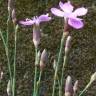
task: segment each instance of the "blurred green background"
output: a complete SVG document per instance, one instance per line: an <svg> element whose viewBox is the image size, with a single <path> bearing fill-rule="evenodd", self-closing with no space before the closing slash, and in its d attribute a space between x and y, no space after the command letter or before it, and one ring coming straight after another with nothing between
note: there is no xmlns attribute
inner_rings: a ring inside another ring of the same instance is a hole
<svg viewBox="0 0 96 96"><path fill-rule="evenodd" d="M65 79L68 75L72 76L73 82L77 79L79 80L79 87L81 91L90 79L91 74L96 71L96 1L94 0L69 0L77 6L75 7L84 6L88 8L88 13L87 15L83 17L85 25L83 29L78 30L72 29L70 31L73 39L72 42L72 48L69 57L68 65L66 66L65 75ZM32 40L32 29L30 26L29 28L19 27L18 34L17 43L18 41L17 48L17 59L16 70L17 68L16 80L17 86L16 84L17 89L16 96L31 96L33 84L34 72L34 46ZM62 35L63 23L61 18L53 17L53 20L47 23L42 24L41 26L43 35L41 41L40 48L41 52L45 47L48 51L49 55L49 63L46 68L43 74L42 82L41 82L43 87L47 93L48 96L51 96L54 70L53 69L52 65L54 56L57 54L60 43L60 39ZM32 18L32 17L37 15L37 16L44 13L50 13L50 8L55 6L56 7L57 7L60 0L16 0L15 7L16 5L16 13L18 21L22 19L28 18ZM6 90L8 79L8 71L6 58L4 48L2 41L0 36L0 71L3 71L4 73L3 79L0 83L0 96L7 96ZM2 30L6 30L7 12L7 0L0 0L0 27ZM86 96L96 96L96 83L94 83L87 93ZM12 40L14 39L12 34L11 33L10 40L10 45L12 49Z"/></svg>

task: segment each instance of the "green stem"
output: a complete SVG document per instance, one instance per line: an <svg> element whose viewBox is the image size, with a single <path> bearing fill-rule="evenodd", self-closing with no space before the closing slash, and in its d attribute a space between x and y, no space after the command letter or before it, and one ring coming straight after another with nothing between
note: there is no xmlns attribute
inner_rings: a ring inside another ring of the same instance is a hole
<svg viewBox="0 0 96 96"><path fill-rule="evenodd" d="M36 92L36 96L38 96L38 94L40 87L41 75L42 77L42 71L40 71L39 79L38 82Z"/></svg>
<svg viewBox="0 0 96 96"><path fill-rule="evenodd" d="M55 73L54 78L53 89L52 96L56 95L55 94L55 91L56 81L57 69L57 67Z"/></svg>
<svg viewBox="0 0 96 96"><path fill-rule="evenodd" d="M34 83L34 89L33 96L36 96L36 89L37 83L36 85L37 81L36 83L37 79L36 81L37 77L37 61L38 57L37 59L38 55L38 51L36 47L35 49L35 70Z"/></svg>
<svg viewBox="0 0 96 96"><path fill-rule="evenodd" d="M92 84L91 80L86 86L82 92L81 92L79 96L82 96L90 86Z"/></svg>
<svg viewBox="0 0 96 96"><path fill-rule="evenodd" d="M60 80L58 79L59 91L59 96L60 96L61 92Z"/></svg>
<svg viewBox="0 0 96 96"><path fill-rule="evenodd" d="M61 86L60 91L61 89L61 94L58 96L62 96L62 91L63 87L62 89L63 85L63 81L64 75L64 71L67 59L67 56L65 54L64 58L63 67L62 67L61 80Z"/></svg>
<svg viewBox="0 0 96 96"><path fill-rule="evenodd" d="M8 48L5 41L2 33L0 29L0 33L4 46L7 59L8 70L9 72L11 85L12 85L12 75L10 63L9 59L9 55Z"/></svg>
<svg viewBox="0 0 96 96"><path fill-rule="evenodd" d="M6 46L5 49L7 60L7 64L10 77L11 89L12 91L12 84L13 86L12 77L12 72L10 62L9 57L8 48Z"/></svg>
<svg viewBox="0 0 96 96"><path fill-rule="evenodd" d="M8 15L7 24L7 35L6 44L8 48L8 46L9 35L9 31L11 19L11 11L8 11Z"/></svg>
<svg viewBox="0 0 96 96"><path fill-rule="evenodd" d="M36 85L37 73L37 66L35 66L35 71L34 82L34 95L32 96L37 96L35 95L36 93L36 89L37 83Z"/></svg>
<svg viewBox="0 0 96 96"><path fill-rule="evenodd" d="M7 23L7 27L6 40L3 40L3 41L5 48L6 55L7 59L7 63L10 76L11 87L11 91L12 91L12 87L13 83L12 79L13 77L12 76L12 72L10 63L9 50L9 33L11 20L11 10L8 10L8 16ZM2 34L2 36L3 36L3 35ZM3 37L3 39L4 39L4 38Z"/></svg>
<svg viewBox="0 0 96 96"><path fill-rule="evenodd" d="M60 49L58 57L58 62L57 60L56 68L55 72L54 77L53 89L52 96L56 95L55 94L55 90L56 82L56 77L58 72L58 68L61 61L62 53L64 45L64 40L65 38L64 31L61 39Z"/></svg>
<svg viewBox="0 0 96 96"><path fill-rule="evenodd" d="M14 66L13 79L13 88L12 86L13 90L12 89L13 93L12 91L13 95L14 96L15 96L15 91L16 87L15 89L16 77L16 49L17 37L18 25L15 27L15 32L14 37L15 35L14 42Z"/></svg>

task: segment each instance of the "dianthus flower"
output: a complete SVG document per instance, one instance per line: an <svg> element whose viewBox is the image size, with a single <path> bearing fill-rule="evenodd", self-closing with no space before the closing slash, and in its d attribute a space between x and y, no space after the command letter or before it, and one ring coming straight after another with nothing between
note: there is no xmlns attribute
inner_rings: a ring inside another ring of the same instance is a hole
<svg viewBox="0 0 96 96"><path fill-rule="evenodd" d="M82 19L77 16L81 16L86 15L86 14L88 10L86 8L82 7L78 8L75 10L74 11L74 6L69 2L71 1L65 2L67 3L62 3L60 0L59 5L60 9L55 8L51 8L51 11L55 16L62 17L66 20L64 21L68 21L68 24L72 27L76 29L79 29L83 27L84 25L83 21L82 20L84 19Z"/></svg>
<svg viewBox="0 0 96 96"><path fill-rule="evenodd" d="M51 16L50 18L48 14L44 14L42 15L38 16L40 17L36 16L35 16L31 19L27 19L24 21L20 21L19 23L23 25L30 25L28 26L33 25L37 25L37 26L42 22L46 22L51 20Z"/></svg>
<svg viewBox="0 0 96 96"><path fill-rule="evenodd" d="M40 31L40 23L42 22L46 22L51 20L51 17L49 17L49 14L44 14L40 16L38 16L40 17L36 16L31 19L27 19L24 21L25 20L18 22L21 24L27 26L32 26L33 24L33 42L36 48L37 48L40 43L41 32Z"/></svg>

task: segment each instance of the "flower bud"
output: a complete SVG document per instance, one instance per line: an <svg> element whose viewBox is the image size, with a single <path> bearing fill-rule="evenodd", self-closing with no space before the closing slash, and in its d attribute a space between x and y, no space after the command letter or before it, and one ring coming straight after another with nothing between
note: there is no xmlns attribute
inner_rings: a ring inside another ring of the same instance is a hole
<svg viewBox="0 0 96 96"><path fill-rule="evenodd" d="M0 76L0 80L4 79L3 78L3 73L4 75L3 71L1 71Z"/></svg>
<svg viewBox="0 0 96 96"><path fill-rule="evenodd" d="M73 96L73 89L72 80L70 76L68 76L66 80L65 87L65 96Z"/></svg>
<svg viewBox="0 0 96 96"><path fill-rule="evenodd" d="M8 0L8 11L11 12L13 8L14 4L14 0Z"/></svg>
<svg viewBox="0 0 96 96"><path fill-rule="evenodd" d="M11 4L12 0L8 0L8 11L12 10L11 9Z"/></svg>
<svg viewBox="0 0 96 96"><path fill-rule="evenodd" d="M56 68L56 60L54 58L53 67L54 71Z"/></svg>
<svg viewBox="0 0 96 96"><path fill-rule="evenodd" d="M40 69L43 70L46 65L48 61L48 55L46 50L44 49L41 55L40 64Z"/></svg>
<svg viewBox="0 0 96 96"><path fill-rule="evenodd" d="M75 82L73 87L74 93L75 95L78 89L78 80L75 81L77 82Z"/></svg>
<svg viewBox="0 0 96 96"><path fill-rule="evenodd" d="M94 73L93 74L91 77L90 81L93 82L96 80L96 72Z"/></svg>
<svg viewBox="0 0 96 96"><path fill-rule="evenodd" d="M8 96L11 96L11 81L9 79L7 86L7 92Z"/></svg>
<svg viewBox="0 0 96 96"><path fill-rule="evenodd" d="M68 36L66 41L65 48L65 55L67 55L70 49L70 44L72 39L71 36Z"/></svg>
<svg viewBox="0 0 96 96"><path fill-rule="evenodd" d="M41 54L39 50L37 54L37 59L35 64L36 64L37 67L39 65L40 57Z"/></svg>
<svg viewBox="0 0 96 96"><path fill-rule="evenodd" d="M33 27L33 42L35 47L38 48L39 43L40 45L40 40L41 34L39 26L35 25Z"/></svg>
<svg viewBox="0 0 96 96"><path fill-rule="evenodd" d="M17 19L16 18L16 13L14 8L12 11L12 18L13 24L16 24Z"/></svg>

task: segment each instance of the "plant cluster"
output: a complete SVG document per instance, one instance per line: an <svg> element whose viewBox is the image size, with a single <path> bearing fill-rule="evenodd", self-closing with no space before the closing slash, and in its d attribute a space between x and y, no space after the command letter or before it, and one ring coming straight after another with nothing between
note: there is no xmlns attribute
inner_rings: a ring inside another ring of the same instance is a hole
<svg viewBox="0 0 96 96"><path fill-rule="evenodd" d="M42 73L44 72L44 68L47 66L48 60L48 54L46 49L44 49L42 53L40 50L40 46L39 45L41 41L41 33L40 24L44 22L50 22L53 18L48 14L50 13L39 15L41 16L34 16L34 17L30 19L20 20L17 24L17 20L15 11L14 0L8 0L8 14L7 27L7 31L4 35L2 30L0 30L0 35L2 39L4 46L7 60L9 75L9 79L7 87L7 92L8 96L16 96L16 53L17 37L18 27L21 26L25 27L26 26L32 26L33 30L33 42L35 49L35 66L34 83L34 87L31 94L29 95L36 96L41 96L40 89L41 87ZM89 82L81 92L78 92L78 86L79 84L77 79L74 84L73 86L72 81L71 75L66 78L65 87L65 93L64 90L64 75L65 67L68 63L68 58L71 46L72 37L70 34L69 30L71 27L75 29L80 29L84 27L83 19L80 17L86 15L88 11L88 9L84 7L82 7L75 9L73 5L72 5L70 1L68 1L64 3L60 1L59 4L59 8L51 8L51 13L56 16L63 18L64 24L64 28L62 32L62 34L60 46L58 54L54 60L53 65L54 73L52 89L52 96L56 96L58 93L58 96L82 96L95 80L96 78L96 73L93 74ZM9 39L9 32L13 25L14 35L14 47L13 58L13 62L11 62L10 54ZM2 71L1 74L0 80L2 79L3 73ZM59 76L58 73L59 73L58 70L61 70L61 74ZM58 84L58 91L56 94L56 88ZM46 94L45 92L42 96L46 96ZM61 62L62 60L62 56L63 58L63 62ZM13 67L10 65L13 64ZM60 67L61 65L62 67L62 68ZM64 56L63 54L64 51ZM38 75L39 72L39 77Z"/></svg>

